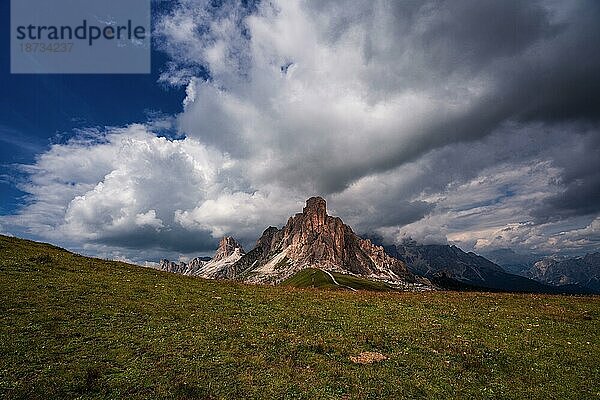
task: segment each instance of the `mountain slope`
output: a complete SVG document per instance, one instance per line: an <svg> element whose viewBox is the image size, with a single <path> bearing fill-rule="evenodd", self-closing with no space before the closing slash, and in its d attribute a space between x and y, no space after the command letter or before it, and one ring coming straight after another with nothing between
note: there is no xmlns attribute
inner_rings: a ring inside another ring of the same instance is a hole
<svg viewBox="0 0 600 400"><path fill-rule="evenodd" d="M546 293L555 292L556 289L527 278L507 273L499 266L484 258L473 253L467 253L455 246L441 245L420 245L413 241L405 241L405 242L389 249L390 253L405 262L413 273L427 277L439 284L447 283L453 280L471 287L477 287L494 290L525 292L537 292Z"/></svg>
<svg viewBox="0 0 600 400"><path fill-rule="evenodd" d="M266 230L258 241L256 247L236 263L233 268L237 278L252 283L279 283L301 270L307 268L315 268L360 276L366 278L416 286L427 285L428 281L420 280L411 273L403 262L386 254L383 247L374 245L370 240L361 238L355 234L349 226L344 224L340 218L327 215L325 199L318 197L311 197L307 201L302 213L290 217L286 225L281 229L271 227Z"/></svg>
<svg viewBox="0 0 600 400"><path fill-rule="evenodd" d="M307 268L300 271L294 275L282 282L282 285L292 286L299 288L321 288L345 290L362 290L386 292L398 290L390 285L384 282L369 280L350 275L326 272L319 269Z"/></svg>

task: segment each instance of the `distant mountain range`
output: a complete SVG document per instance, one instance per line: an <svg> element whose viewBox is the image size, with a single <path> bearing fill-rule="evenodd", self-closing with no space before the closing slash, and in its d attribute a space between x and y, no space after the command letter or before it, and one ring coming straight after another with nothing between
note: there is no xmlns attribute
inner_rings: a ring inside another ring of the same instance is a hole
<svg viewBox="0 0 600 400"><path fill-rule="evenodd" d="M399 288L415 290L446 289L506 291L548 293L600 293L600 253L569 260L540 259L538 255L520 255L509 249L498 250L488 253L491 260L471 252L467 253L455 246L445 245L425 245L409 240L395 246L383 247L359 236L339 218L327 215L326 201L320 197L309 198L302 212L291 216L283 228L267 227L253 249L246 253L240 244L231 237L222 238L214 258L196 258L187 263L161 260L159 268L166 271L213 279L230 279L251 283L278 284L307 268L351 275L375 281L381 281Z"/></svg>
<svg viewBox="0 0 600 400"><path fill-rule="evenodd" d="M528 276L541 282L557 286L569 286L581 288L600 294L600 252L596 252L580 257L559 260L548 258L535 262L533 266L527 271Z"/></svg>
<svg viewBox="0 0 600 400"><path fill-rule="evenodd" d="M583 256L569 258L551 257L545 257L538 254L519 254L510 249L500 249L485 254L487 257L508 271L540 282L548 285L565 288L573 288L577 291L600 293L600 252L587 254Z"/></svg>
<svg viewBox="0 0 600 400"><path fill-rule="evenodd" d="M471 252L467 253L455 246L443 245L422 245L412 241L406 241L399 245L385 248L390 254L405 262L413 273L426 277L442 286L449 286L456 288L462 285L469 288L481 288L500 291L536 292L554 292L555 289L537 281L509 273L496 264L485 258Z"/></svg>

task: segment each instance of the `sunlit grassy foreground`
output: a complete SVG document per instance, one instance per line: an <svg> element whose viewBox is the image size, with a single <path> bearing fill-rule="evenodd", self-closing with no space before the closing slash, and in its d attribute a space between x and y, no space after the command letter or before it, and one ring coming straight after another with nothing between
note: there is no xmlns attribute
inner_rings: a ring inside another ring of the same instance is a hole
<svg viewBox="0 0 600 400"><path fill-rule="evenodd" d="M389 293L254 286L184 277L120 263L81 257L50 246L0 236L0 398L259 398L272 399L487 398L585 399L600 398L600 298L507 294L442 292L426 293ZM349 359L365 351L379 352L388 358L370 365L356 364Z"/></svg>

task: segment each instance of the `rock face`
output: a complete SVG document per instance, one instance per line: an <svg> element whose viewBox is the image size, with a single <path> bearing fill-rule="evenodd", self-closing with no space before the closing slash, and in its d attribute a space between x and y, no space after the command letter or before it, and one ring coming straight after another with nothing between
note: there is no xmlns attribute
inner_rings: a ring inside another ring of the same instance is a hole
<svg viewBox="0 0 600 400"><path fill-rule="evenodd" d="M209 259L201 257L197 257L193 259L188 263L181 262L177 263L164 259L160 261L159 269L164 271L178 273L191 276L198 276L211 279L220 278L227 278L230 274L227 270L240 259L245 253L241 245L235 241L232 237L225 237L220 240L219 246L213 258Z"/></svg>
<svg viewBox="0 0 600 400"><path fill-rule="evenodd" d="M188 266L184 263L178 263L172 262L166 259L161 259L159 265L159 269L163 271L183 274Z"/></svg>
<svg viewBox="0 0 600 400"><path fill-rule="evenodd" d="M549 258L536 262L526 274L532 278L554 286L573 285L587 289L592 292L600 293L600 253L592 253L584 256L562 260L558 260Z"/></svg>
<svg viewBox="0 0 600 400"><path fill-rule="evenodd" d="M215 262L220 261L226 259L237 252L243 251L241 245L232 237L223 237L220 242L217 250L214 256L211 260L211 262Z"/></svg>
<svg viewBox="0 0 600 400"><path fill-rule="evenodd" d="M311 197L307 201L302 213L290 217L286 225L281 229L270 227L264 231L255 248L235 263L231 271L231 277L253 283L279 283L302 269L311 267L357 275L368 278L388 281L400 284L420 282L406 267L404 263L386 254L383 247L374 245L370 240L363 239L356 235L349 226L344 224L340 218L327 215L325 199L318 197Z"/></svg>
<svg viewBox="0 0 600 400"><path fill-rule="evenodd" d="M211 260L204 264L202 268L197 275L205 278L214 279L220 279L229 278L232 276L231 269L234 264L243 256L245 255L245 251L240 244L236 242L234 238L230 237L223 237L215 254L215 255Z"/></svg>

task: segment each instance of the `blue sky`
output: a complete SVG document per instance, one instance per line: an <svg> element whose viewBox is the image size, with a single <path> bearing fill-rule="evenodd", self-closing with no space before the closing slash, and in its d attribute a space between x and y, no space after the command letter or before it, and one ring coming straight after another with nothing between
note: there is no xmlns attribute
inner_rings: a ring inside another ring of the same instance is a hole
<svg viewBox="0 0 600 400"><path fill-rule="evenodd" d="M221 236L231 235L250 248L268 225L280 226L313 195L326 197L330 214L340 216L358 232L396 244L409 237L423 243L449 243L479 253L509 247L523 253L576 255L600 248L600 30L600 7L597 1L492 1L414 2L349 0L332 2L275 0L268 2L176 0L154 2L152 66L151 75L9 75L8 34L2 35L0 69L0 232L47 241L87 254L142 262L212 254ZM0 13L5 31L9 27L7 0Z"/></svg>
<svg viewBox="0 0 600 400"><path fill-rule="evenodd" d="M0 157L3 174L11 178L0 179L0 214L13 214L22 203L23 193L16 188L13 180L20 178L12 164L30 164L35 156L48 148L50 144L63 142L73 135L73 129L100 126L120 126L136 122L143 122L157 114L172 115L181 112L185 89L157 83L159 75L169 57L154 48L151 55L152 63L152 74L10 74L10 38L8 31L10 24L10 1L3 1L0 5L0 17L4 31L0 43L0 81L2 85L0 92Z"/></svg>

